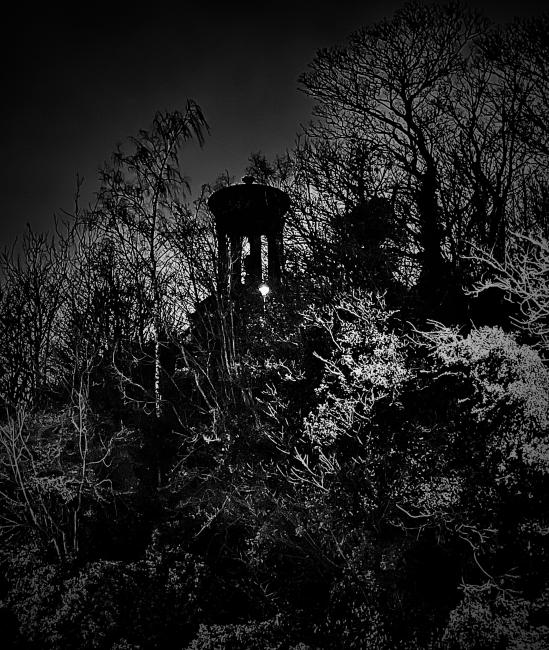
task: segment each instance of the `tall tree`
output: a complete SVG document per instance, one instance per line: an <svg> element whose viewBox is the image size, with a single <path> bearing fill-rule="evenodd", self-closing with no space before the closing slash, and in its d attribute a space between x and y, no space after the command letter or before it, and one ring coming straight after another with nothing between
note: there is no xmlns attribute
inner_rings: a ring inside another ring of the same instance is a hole
<svg viewBox="0 0 549 650"><path fill-rule="evenodd" d="M534 144L531 134L542 127L548 96L544 86L537 88L536 81L547 65L540 65L534 70L524 63L525 33L537 34L536 57L546 64L547 50L540 34L543 21L497 29L483 17L457 3L425 5L413 0L402 7L393 17L355 32L345 46L320 51L301 80L305 92L317 100L316 121L306 132L308 142L301 160L309 187L308 198L331 197L333 214L345 212L350 203L360 204L364 194L392 200L401 230L401 266L411 261L417 271L408 274L432 315L443 299L446 286L454 286L458 296L461 285L469 282L466 258L472 242L492 249L499 260L504 258L508 231L526 227L533 191L537 191L547 170L541 138Z"/></svg>
<svg viewBox="0 0 549 650"><path fill-rule="evenodd" d="M113 162L103 170L97 206L90 216L91 224L99 229L110 239L132 275L141 280L143 289L140 308L145 308L146 312L142 342L151 340L154 371L152 396L144 400L153 403L156 416L161 417L163 409L161 352L167 341L165 324L166 288L174 269L173 251L169 243L169 233L173 232L173 223L187 194L188 183L181 170L179 158L182 146L193 138L202 146L207 125L200 108L190 100L184 112L156 113L151 130L141 130L138 136L130 139L133 150L129 153L120 148L113 157Z"/></svg>
<svg viewBox="0 0 549 650"><path fill-rule="evenodd" d="M397 166L399 189L407 193L414 213L421 266L420 285L428 292L438 285L443 274L442 246L444 230L439 201L441 143L447 139L448 120L440 101L452 79L464 70L466 54L475 36L485 28L485 22L475 14L466 12L457 4L424 6L416 1L405 5L393 18L365 28L353 34L347 47L320 51L302 80L306 92L319 100L317 114L325 124L332 124L334 115L338 115L337 126L339 136L345 138L358 134L370 142Z"/></svg>
<svg viewBox="0 0 549 650"><path fill-rule="evenodd" d="M41 398L56 373L54 352L58 341L62 303L67 280L67 251L55 237L34 233L29 227L22 239L20 246L4 251L0 259L0 398L5 405L34 403Z"/></svg>

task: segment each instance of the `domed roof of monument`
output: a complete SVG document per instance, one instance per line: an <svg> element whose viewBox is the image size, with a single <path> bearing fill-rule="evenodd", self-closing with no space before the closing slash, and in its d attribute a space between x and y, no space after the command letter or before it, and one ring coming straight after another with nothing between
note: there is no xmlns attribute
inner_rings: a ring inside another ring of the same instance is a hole
<svg viewBox="0 0 549 650"><path fill-rule="evenodd" d="M290 201L288 195L280 189L263 184L255 183L253 177L247 176L242 179L242 183L234 184L215 191L208 199L208 205L215 217L218 229L227 233L239 235L264 234L280 231L283 225L283 218L290 206Z"/></svg>

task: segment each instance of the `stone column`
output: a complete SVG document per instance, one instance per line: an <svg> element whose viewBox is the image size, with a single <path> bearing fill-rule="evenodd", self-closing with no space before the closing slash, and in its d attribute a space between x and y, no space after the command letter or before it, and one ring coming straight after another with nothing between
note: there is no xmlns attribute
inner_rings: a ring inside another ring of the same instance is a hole
<svg viewBox="0 0 549 650"><path fill-rule="evenodd" d="M249 277L246 278L247 284L252 284L261 282L262 272L261 241L261 235L249 235L250 251L247 269L247 273Z"/></svg>
<svg viewBox="0 0 549 650"><path fill-rule="evenodd" d="M267 239L268 243L268 282L273 288L280 285L281 280L282 258L282 233L279 232L269 234Z"/></svg>
<svg viewBox="0 0 549 650"><path fill-rule="evenodd" d="M228 246L227 237L225 232L218 229L216 233L217 237L218 253L217 265L218 279L218 290L221 292L225 291L227 287L228 273Z"/></svg>
<svg viewBox="0 0 549 650"><path fill-rule="evenodd" d="M230 280L231 290L241 285L242 269L242 237L238 235L231 235L230 240Z"/></svg>

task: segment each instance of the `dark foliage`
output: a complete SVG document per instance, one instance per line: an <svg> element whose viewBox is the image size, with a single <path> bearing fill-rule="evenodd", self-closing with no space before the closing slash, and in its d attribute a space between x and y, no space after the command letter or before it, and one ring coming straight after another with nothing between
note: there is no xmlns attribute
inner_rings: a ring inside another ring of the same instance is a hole
<svg viewBox="0 0 549 650"><path fill-rule="evenodd" d="M0 392L4 409L0 426L1 624L8 648L207 649L425 648L454 650L546 648L549 643L549 572L547 495L549 491L548 251L546 238L548 65L546 18L499 28L457 4L425 6L412 1L388 20L356 32L345 47L319 52L301 82L318 103L317 114L294 151L272 162L252 154L248 170L258 181L283 188L293 200L285 231L285 271L282 283L263 300L249 284L231 292L218 281L215 230L203 196L190 207L178 151L193 137L201 144L206 125L200 109L190 101L183 113L161 114L103 169L97 203L52 239L27 232L18 252L6 251L0 264Z"/></svg>

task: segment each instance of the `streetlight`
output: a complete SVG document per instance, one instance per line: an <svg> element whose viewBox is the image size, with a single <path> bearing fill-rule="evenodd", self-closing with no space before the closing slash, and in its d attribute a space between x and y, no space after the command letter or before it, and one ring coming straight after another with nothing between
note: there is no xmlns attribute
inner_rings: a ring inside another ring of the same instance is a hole
<svg viewBox="0 0 549 650"><path fill-rule="evenodd" d="M270 287L267 284L263 283L258 288L262 296L264 301L267 295L270 291Z"/></svg>
<svg viewBox="0 0 549 650"><path fill-rule="evenodd" d="M263 312L265 312L265 307L266 297L270 291L270 287L267 284L263 283L258 287L258 289L263 299Z"/></svg>

